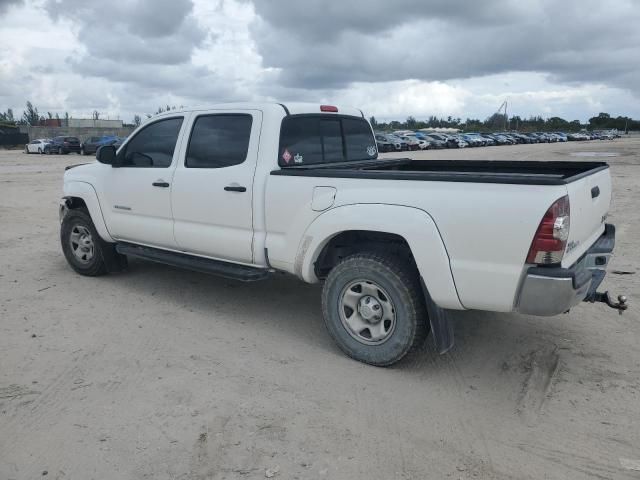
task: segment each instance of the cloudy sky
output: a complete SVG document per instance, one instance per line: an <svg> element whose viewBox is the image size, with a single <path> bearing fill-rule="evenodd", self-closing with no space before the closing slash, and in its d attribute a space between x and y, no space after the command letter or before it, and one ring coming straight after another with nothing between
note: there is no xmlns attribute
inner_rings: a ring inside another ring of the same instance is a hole
<svg viewBox="0 0 640 480"><path fill-rule="evenodd" d="M486 118L508 99L511 114L554 116L585 120L601 111L640 118L640 0L563 0L465 0L119 0L0 0L0 111L12 108L19 115L29 99L43 112L68 112L75 117L87 117L95 109L105 117L131 120L134 114L151 113L163 104L193 106L232 101L257 100L297 100L355 105L380 119L422 118L429 115Z"/></svg>

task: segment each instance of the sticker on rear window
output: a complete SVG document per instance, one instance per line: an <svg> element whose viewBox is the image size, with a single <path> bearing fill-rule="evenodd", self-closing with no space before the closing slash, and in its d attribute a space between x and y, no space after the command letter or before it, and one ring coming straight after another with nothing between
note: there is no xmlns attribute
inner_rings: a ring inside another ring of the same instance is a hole
<svg viewBox="0 0 640 480"><path fill-rule="evenodd" d="M367 153L369 156L373 156L375 155L377 151L375 147L376 146L370 145L367 148Z"/></svg>
<svg viewBox="0 0 640 480"><path fill-rule="evenodd" d="M303 162L303 156L298 153L294 156L294 163L298 164L302 164Z"/></svg>
<svg viewBox="0 0 640 480"><path fill-rule="evenodd" d="M289 163L292 157L288 150L289 149L285 149L284 154L283 152L282 158L287 164Z"/></svg>

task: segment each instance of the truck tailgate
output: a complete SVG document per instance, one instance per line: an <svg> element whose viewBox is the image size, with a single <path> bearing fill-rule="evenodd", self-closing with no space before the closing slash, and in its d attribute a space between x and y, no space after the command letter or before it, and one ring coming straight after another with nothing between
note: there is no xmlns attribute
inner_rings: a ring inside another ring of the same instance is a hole
<svg viewBox="0 0 640 480"><path fill-rule="evenodd" d="M611 183L610 170L607 168L585 176L567 184L567 190L570 201L570 231L564 258L561 265L566 268L576 262L603 233L605 220L608 214L611 200Z"/></svg>

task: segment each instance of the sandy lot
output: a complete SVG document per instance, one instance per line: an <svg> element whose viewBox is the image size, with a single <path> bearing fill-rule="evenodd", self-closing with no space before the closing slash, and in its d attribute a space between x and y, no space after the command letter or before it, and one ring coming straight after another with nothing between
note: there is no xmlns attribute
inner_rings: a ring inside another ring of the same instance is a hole
<svg viewBox="0 0 640 480"><path fill-rule="evenodd" d="M455 314L457 345L448 355L438 356L429 341L421 351L392 369L381 369L363 365L342 356L325 332L321 318L320 289L281 275L265 282L248 285L134 260L126 273L91 279L81 277L68 268L59 248L57 207L64 165L87 160L77 156L42 156L0 151L0 479L260 479L268 473L284 479L400 479L453 478L527 479L640 478L640 304L623 316L601 305L580 305L569 314L550 319L469 311ZM504 147L412 153L414 158L572 159L575 152L609 152L615 191L611 219L618 227L617 250L610 269L633 274L610 274L602 287L640 300L640 142L639 138L614 141Z"/></svg>

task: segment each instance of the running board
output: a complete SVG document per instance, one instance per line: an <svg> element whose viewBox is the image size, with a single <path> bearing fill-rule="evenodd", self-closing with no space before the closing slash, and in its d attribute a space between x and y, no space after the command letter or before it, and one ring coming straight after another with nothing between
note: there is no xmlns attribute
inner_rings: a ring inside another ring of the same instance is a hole
<svg viewBox="0 0 640 480"><path fill-rule="evenodd" d="M116 248L117 252L121 254L172 266L246 282L262 280L268 276L270 270L252 267L226 262L204 258L187 254L127 243L117 243Z"/></svg>

